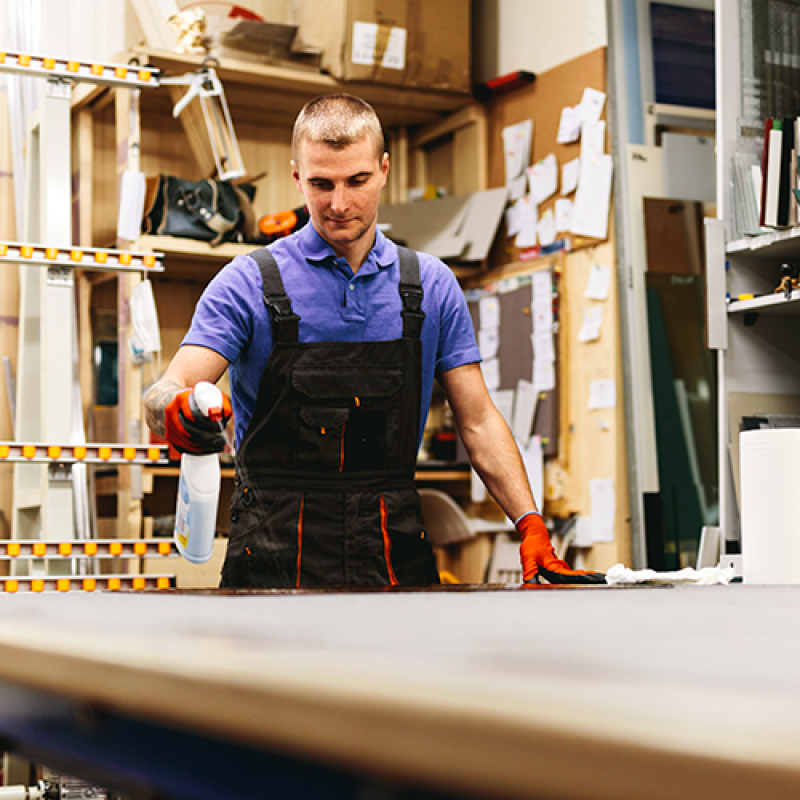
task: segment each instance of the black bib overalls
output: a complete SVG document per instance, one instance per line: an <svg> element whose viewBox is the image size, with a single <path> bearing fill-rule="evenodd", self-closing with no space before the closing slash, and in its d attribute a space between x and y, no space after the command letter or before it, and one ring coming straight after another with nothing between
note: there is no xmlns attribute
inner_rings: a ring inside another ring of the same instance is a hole
<svg viewBox="0 0 800 800"><path fill-rule="evenodd" d="M266 247L252 253L262 272L265 302L270 313L274 346L262 377L253 416L236 454L237 476L231 507L230 537L222 573L221 587L304 588L331 586L421 586L440 582L433 555L422 524L420 502L414 482L421 409L420 401L422 296L416 253L400 247L400 292L403 303L403 338L387 341L298 343L298 316L293 312L274 258Z"/></svg>

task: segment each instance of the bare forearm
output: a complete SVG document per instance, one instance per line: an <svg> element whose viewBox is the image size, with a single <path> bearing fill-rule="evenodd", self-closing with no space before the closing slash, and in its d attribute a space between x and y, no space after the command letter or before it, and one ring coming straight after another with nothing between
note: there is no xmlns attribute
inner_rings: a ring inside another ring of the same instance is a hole
<svg viewBox="0 0 800 800"><path fill-rule="evenodd" d="M151 430L159 436L165 439L165 409L178 393L186 388L173 379L165 377L155 383L149 388L144 397L144 405L146 421Z"/></svg>
<svg viewBox="0 0 800 800"><path fill-rule="evenodd" d="M461 434L472 465L496 501L511 520L515 520L521 515L536 508L524 464L517 445L504 419L498 412L477 427L465 426Z"/></svg>

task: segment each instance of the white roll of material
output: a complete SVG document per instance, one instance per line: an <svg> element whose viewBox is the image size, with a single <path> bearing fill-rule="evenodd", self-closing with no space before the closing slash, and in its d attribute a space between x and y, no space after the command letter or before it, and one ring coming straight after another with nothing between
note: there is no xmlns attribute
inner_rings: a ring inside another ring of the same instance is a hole
<svg viewBox="0 0 800 800"><path fill-rule="evenodd" d="M744 583L761 584L800 584L800 514L796 505L800 491L800 428L746 430L740 433L740 483L742 570Z"/></svg>

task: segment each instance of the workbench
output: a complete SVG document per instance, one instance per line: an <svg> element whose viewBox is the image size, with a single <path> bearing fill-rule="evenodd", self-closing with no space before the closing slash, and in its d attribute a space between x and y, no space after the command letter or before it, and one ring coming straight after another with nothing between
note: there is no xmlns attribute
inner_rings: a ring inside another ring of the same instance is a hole
<svg viewBox="0 0 800 800"><path fill-rule="evenodd" d="M119 788L146 789L160 797L225 798L583 798L786 798L800 794L800 587L729 586L547 587L445 587L422 591L244 593L160 591L137 593L6 594L0 600L0 733L6 748L40 763Z"/></svg>

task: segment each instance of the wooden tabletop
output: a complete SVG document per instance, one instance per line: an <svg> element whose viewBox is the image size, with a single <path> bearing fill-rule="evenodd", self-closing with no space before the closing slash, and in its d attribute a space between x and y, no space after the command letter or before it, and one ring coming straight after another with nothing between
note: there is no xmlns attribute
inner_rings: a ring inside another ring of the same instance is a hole
<svg viewBox="0 0 800 800"><path fill-rule="evenodd" d="M0 682L48 692L277 753L291 753L358 772L409 781L455 793L468 791L484 797L634 798L787 797L800 793L800 588L738 585L714 587L560 588L339 593L225 594L216 591L38 595L5 595L0 600ZM3 725L5 695L0 693L0 730Z"/></svg>

